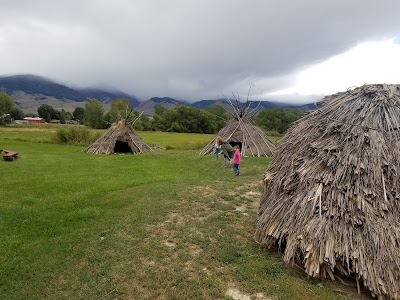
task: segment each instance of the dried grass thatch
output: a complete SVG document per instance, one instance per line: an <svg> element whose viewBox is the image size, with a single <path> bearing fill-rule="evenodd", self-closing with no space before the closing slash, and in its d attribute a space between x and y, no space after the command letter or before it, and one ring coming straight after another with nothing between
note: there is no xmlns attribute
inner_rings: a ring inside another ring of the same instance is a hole
<svg viewBox="0 0 400 300"><path fill-rule="evenodd" d="M222 140L226 141L232 145L239 145L241 148L241 152L244 157L245 155L258 157L265 156L272 156L276 147L261 128L251 123L250 119L235 119L230 120L226 126L219 131L218 135L203 148L200 150L200 154L203 155L213 153L215 149L216 137L221 136Z"/></svg>
<svg viewBox="0 0 400 300"><path fill-rule="evenodd" d="M396 85L366 85L347 92L336 94L326 98L321 108L297 121L282 139L275 155L264 176L265 186L258 213L255 236L256 241L265 247L270 247L277 242L284 247L284 260L289 263L300 257L308 275L316 277L330 277L333 281L338 273L356 277L357 285L361 282L380 299L400 299L400 98L400 90Z"/></svg>
<svg viewBox="0 0 400 300"><path fill-rule="evenodd" d="M100 137L93 143L82 151L95 154L102 154L125 153L133 153L133 154L146 152L149 151L153 151L137 134L130 123L126 119L122 119L113 123L109 129Z"/></svg>
<svg viewBox="0 0 400 300"><path fill-rule="evenodd" d="M236 145L240 146L241 152L243 156L251 156L255 157L268 156L272 156L276 148L275 144L271 141L263 130L251 121L252 112L256 109L251 109L251 105L253 102L242 103L236 100L236 105L230 102L233 109L232 118L225 127L222 128L218 133L216 137L200 150L200 155L204 155L212 153L215 151L216 138L219 137L233 146Z"/></svg>

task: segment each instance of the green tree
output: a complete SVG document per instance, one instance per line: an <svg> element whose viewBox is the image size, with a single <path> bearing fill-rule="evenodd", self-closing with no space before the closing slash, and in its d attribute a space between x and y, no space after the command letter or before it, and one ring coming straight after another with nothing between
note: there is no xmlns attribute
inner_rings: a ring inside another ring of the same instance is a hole
<svg viewBox="0 0 400 300"><path fill-rule="evenodd" d="M111 102L110 115L110 121L113 122L119 118L127 118L129 114L131 111L129 99L123 98L117 98ZM132 114L128 117L133 117Z"/></svg>
<svg viewBox="0 0 400 300"><path fill-rule="evenodd" d="M20 120L24 118L25 117L23 111L15 107L10 111L10 114L12 118L12 119L16 120Z"/></svg>
<svg viewBox="0 0 400 300"><path fill-rule="evenodd" d="M273 109L265 109L261 110L259 114L255 118L255 120L259 126L266 128L267 130L271 130L276 131L282 134L286 131L293 122L302 117L303 113L299 110L295 109L271 108Z"/></svg>
<svg viewBox="0 0 400 300"><path fill-rule="evenodd" d="M142 115L140 115L138 111L132 110L129 116L128 120L132 123L133 127L137 130L142 130L140 131L147 130L151 130L150 127L150 120L146 117Z"/></svg>
<svg viewBox="0 0 400 300"><path fill-rule="evenodd" d="M165 121L163 115L166 110L162 105L158 104L156 105L155 106L155 113L153 114L153 118L151 124L151 130L156 131L166 131L166 126Z"/></svg>
<svg viewBox="0 0 400 300"><path fill-rule="evenodd" d="M176 132L199 133L213 133L217 132L217 117L213 114L207 111L187 106L179 106L175 108L170 110L162 110L161 116L158 112L153 116L152 129L154 130L158 130Z"/></svg>
<svg viewBox="0 0 400 300"><path fill-rule="evenodd" d="M161 116L166 110L162 105L158 104L156 105L155 106L155 114L159 115Z"/></svg>
<svg viewBox="0 0 400 300"><path fill-rule="evenodd" d="M88 98L86 101L85 106L85 117L86 123L89 127L98 129L102 128L106 128L107 126L106 122L104 120L104 109L101 103L96 99L92 99Z"/></svg>
<svg viewBox="0 0 400 300"><path fill-rule="evenodd" d="M217 131L218 131L225 126L227 122L230 118L230 115L228 114L223 106L219 104L213 106L205 109L207 111L213 114L217 117L216 119L217 127Z"/></svg>
<svg viewBox="0 0 400 300"><path fill-rule="evenodd" d="M65 113L65 119L68 120L72 120L73 118L73 116L71 112L67 111Z"/></svg>
<svg viewBox="0 0 400 300"><path fill-rule="evenodd" d="M8 114L11 112L15 105L11 97L7 94L3 92L1 93L0 94L0 116L4 114Z"/></svg>
<svg viewBox="0 0 400 300"><path fill-rule="evenodd" d="M85 119L85 109L81 107L77 107L77 109L76 107L72 114L74 119L81 123L83 123Z"/></svg>
<svg viewBox="0 0 400 300"><path fill-rule="evenodd" d="M164 122L163 116L159 114L154 114L153 117L151 124L151 130L156 131L165 131L166 128Z"/></svg>
<svg viewBox="0 0 400 300"><path fill-rule="evenodd" d="M7 113L5 114L0 115L0 125L4 125L9 124L12 122L12 119L10 114Z"/></svg>
<svg viewBox="0 0 400 300"><path fill-rule="evenodd" d="M67 115L67 114L63 108L60 113L60 117L59 119L61 124L65 124L66 123Z"/></svg>
<svg viewBox="0 0 400 300"><path fill-rule="evenodd" d="M60 112L56 110L51 106L47 104L43 104L39 106L38 111L38 116L45 119L47 121L45 122L49 122L53 119L55 119L59 120L60 118Z"/></svg>

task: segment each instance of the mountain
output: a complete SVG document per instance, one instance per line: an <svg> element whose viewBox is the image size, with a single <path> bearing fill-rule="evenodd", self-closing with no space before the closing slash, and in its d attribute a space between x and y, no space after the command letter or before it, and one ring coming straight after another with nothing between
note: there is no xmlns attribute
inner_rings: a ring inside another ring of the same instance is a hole
<svg viewBox="0 0 400 300"><path fill-rule="evenodd" d="M0 77L0 89L10 95L16 91L21 91L27 94L39 94L48 96L52 96L59 99L63 98L81 102L81 98L79 92L75 90L54 82L50 80L43 77L32 75L13 75L15 76Z"/></svg>
<svg viewBox="0 0 400 300"><path fill-rule="evenodd" d="M93 98L99 100L100 102L104 102L107 103L117 98L125 98L130 100L130 103L131 107L137 107L140 103L140 102L136 97L132 96L118 90L108 91L103 89L97 88L87 88L85 89L79 89L79 91L84 98L83 102L84 101L88 98Z"/></svg>
<svg viewBox="0 0 400 300"><path fill-rule="evenodd" d="M184 101L180 101L169 97L153 97L141 103L140 103L136 109L137 111L141 112L145 115L150 116L154 114L156 105L160 105L166 109L171 109L181 105L189 105L190 107L190 104Z"/></svg>
<svg viewBox="0 0 400 300"><path fill-rule="evenodd" d="M192 103L185 101L178 100L168 97L154 97L140 103L136 110L144 113L144 115L150 116L154 114L156 105L160 105L166 109L171 109L178 106L182 105L186 105L201 109L205 109L217 105L222 105L227 112L233 112L233 108L229 101L225 99L207 100L202 100ZM302 110L308 110L315 109L315 105L313 103L301 105L298 105L282 103L266 101L249 101L249 109L255 112L263 108L294 108ZM233 105L237 104L235 100L230 100Z"/></svg>
<svg viewBox="0 0 400 300"><path fill-rule="evenodd" d="M249 105L250 109L267 108L267 109L274 108L294 108L302 110L308 110L315 109L315 104L313 103L298 105L285 103L265 101L250 101ZM232 111L232 106L228 100L224 99L218 99L216 100L201 100L191 104L191 106L202 109L208 108L217 105L221 105L228 111ZM237 104L235 100L230 100L233 105Z"/></svg>
<svg viewBox="0 0 400 300"><path fill-rule="evenodd" d="M211 107L217 105L221 105L225 107L228 106L230 106L229 102L225 99L217 99L215 100L200 100L191 104L191 106L195 107L196 108L203 109Z"/></svg>
<svg viewBox="0 0 400 300"><path fill-rule="evenodd" d="M87 98L93 98L98 100L103 103L105 110L109 109L111 101L117 98L126 98L130 100L131 107L149 116L154 114L156 105L160 105L165 108L170 109L182 105L192 106L200 109L204 109L216 105L222 105L228 112L232 112L232 107L227 99L202 100L192 103L167 97L153 97L141 103L136 97L115 89L97 88L86 88L82 89L70 87L40 76L32 75L14 75L12 76L0 76L0 92L6 92L14 101L18 108L22 109L25 113L37 113L37 108L43 104L47 104L58 110L64 109L71 112L77 107L84 107ZM299 105L281 103L266 101L255 101L250 103L250 108L256 110L263 108L271 108L275 107L284 108L295 108L303 110L308 110L315 109L314 103ZM230 100L234 105L236 100Z"/></svg>
<svg viewBox="0 0 400 300"><path fill-rule="evenodd" d="M117 90L107 90L99 88L88 88L84 89L72 88L55 82L50 79L34 75L15 75L11 76L4 76L0 77L0 91L6 92L14 101L20 109L27 113L29 112L36 113L38 107L42 104L49 104L58 110L63 109L67 111L72 111L77 107L83 107L87 98L94 98L104 103L106 107L113 100L117 98L125 98L129 99L133 107L138 106L139 102L137 98Z"/></svg>

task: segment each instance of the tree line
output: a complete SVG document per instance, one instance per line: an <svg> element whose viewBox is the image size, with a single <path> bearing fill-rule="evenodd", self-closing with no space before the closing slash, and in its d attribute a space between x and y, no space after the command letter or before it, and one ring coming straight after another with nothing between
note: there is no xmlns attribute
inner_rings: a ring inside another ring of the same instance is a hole
<svg viewBox="0 0 400 300"><path fill-rule="evenodd" d="M18 109L15 104L11 97L7 94L3 92L1 93L0 94L0 125L2 125L11 122L11 120L22 119L24 116L24 112L23 114L22 110Z"/></svg>
<svg viewBox="0 0 400 300"><path fill-rule="evenodd" d="M126 118L133 123L135 129L146 131L185 132L186 133L214 133L223 127L230 116L227 114L222 106L217 106L204 110L188 106L181 106L171 109L166 109L160 105L155 106L155 112L152 117L145 116L136 111L129 108L129 99L117 99L112 101L110 110L105 113L101 103L95 99L88 99L86 102L84 116L86 124L92 128L106 128L118 118Z"/></svg>
<svg viewBox="0 0 400 300"><path fill-rule="evenodd" d="M73 120L94 129L103 129L107 128L115 121L119 118L127 118L134 126L135 130L148 131L183 132L186 133L216 133L223 127L224 127L231 116L222 105L217 105L204 109L200 109L188 106L179 106L172 109L166 109L159 105L155 107L155 114L151 117L145 116L130 108L128 99L119 98L111 101L111 106L109 111L105 111L102 103L96 99L87 99L85 103L85 107L77 107L72 113L64 110L59 111L47 104L43 104L39 107L37 116L43 118L48 122L55 119L60 121L60 123L65 123L69 120ZM270 131L275 131L281 134L285 132L293 122L300 118L304 114L299 109L287 109L277 108L267 109L263 108L257 115L253 117L253 121L259 126ZM5 93L0 93L0 122L4 124L6 114L11 120L23 119L24 113L16 107L12 99Z"/></svg>

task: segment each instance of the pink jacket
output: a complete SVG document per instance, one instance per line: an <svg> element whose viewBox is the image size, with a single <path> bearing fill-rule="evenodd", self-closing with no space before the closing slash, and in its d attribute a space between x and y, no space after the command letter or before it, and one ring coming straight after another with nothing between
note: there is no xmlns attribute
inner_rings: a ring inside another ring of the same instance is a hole
<svg viewBox="0 0 400 300"><path fill-rule="evenodd" d="M233 161L234 164L240 164L241 158L241 154L239 150L235 150Z"/></svg>

